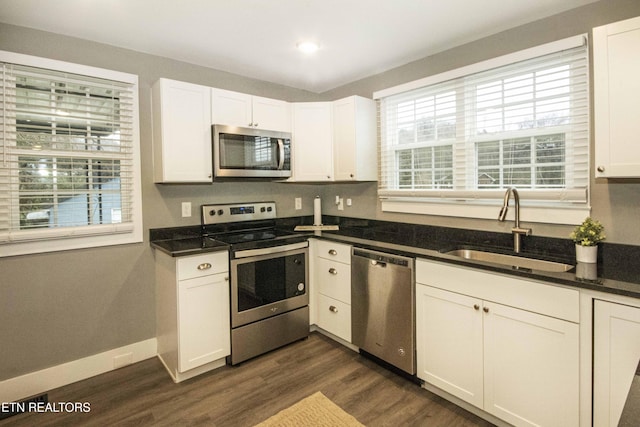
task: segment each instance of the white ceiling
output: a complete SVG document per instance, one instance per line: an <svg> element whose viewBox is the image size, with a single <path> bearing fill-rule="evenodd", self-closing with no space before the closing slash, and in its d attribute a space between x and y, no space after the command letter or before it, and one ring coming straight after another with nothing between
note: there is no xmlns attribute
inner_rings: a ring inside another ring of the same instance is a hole
<svg viewBox="0 0 640 427"><path fill-rule="evenodd" d="M322 92L492 34L596 1L592 0L0 0L0 22L23 26L86 39L204 66L314 92ZM296 43L310 38L320 43L320 50L308 57L295 49Z"/></svg>

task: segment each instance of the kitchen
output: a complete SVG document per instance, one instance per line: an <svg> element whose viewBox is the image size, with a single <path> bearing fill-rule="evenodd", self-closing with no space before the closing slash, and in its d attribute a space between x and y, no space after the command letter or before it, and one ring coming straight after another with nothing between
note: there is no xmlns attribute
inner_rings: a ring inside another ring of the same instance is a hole
<svg viewBox="0 0 640 427"><path fill-rule="evenodd" d="M319 195L323 201L323 214L507 233L512 225L492 220L479 220L382 212L377 198L377 184L373 182L342 184L295 184L228 182L205 185L157 185L153 183L150 86L163 77L273 98L299 102L331 101L353 95L371 98L373 92L444 71L541 44L588 32L594 27L640 15L640 4L635 1L608 1L604 0L452 48L406 65L319 94L133 51L4 23L0 25L0 49L138 74L140 81L140 138L141 142L144 243L138 244L3 258L0 262L2 281L2 342L6 343L0 375L0 381L5 381L102 352L148 341L156 336L155 309L154 256L147 237L149 229L195 225L200 222L196 210L201 204L272 200L277 203L279 217L311 216L314 196ZM640 246L640 230L637 226L637 213L640 206L640 187L635 179L594 180L592 175L591 196L592 214L607 226L607 243ZM534 223L535 236L566 238L573 226ZM182 217L182 202L190 202L194 208L192 217ZM337 195L353 203L341 211L333 201ZM295 210L294 197L302 198L302 209Z"/></svg>

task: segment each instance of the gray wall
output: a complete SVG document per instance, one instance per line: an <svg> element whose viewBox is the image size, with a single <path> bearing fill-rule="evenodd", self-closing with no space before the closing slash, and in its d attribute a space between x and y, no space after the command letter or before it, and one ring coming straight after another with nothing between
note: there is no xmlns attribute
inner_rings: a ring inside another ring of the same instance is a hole
<svg viewBox="0 0 640 427"><path fill-rule="evenodd" d="M377 202L375 183L312 185L266 183L218 183L211 185L155 185L152 181L150 86L157 78L164 77L292 101L332 100L353 94L370 96L374 91L513 51L588 31L594 26L640 15L640 3L636 0L604 0L594 4L468 44L322 94L315 94L158 57L43 32L0 24L0 49L133 73L139 75L143 199L145 242L140 244L5 258L0 258L0 342L2 346L0 365L0 381L9 378L150 338L155 337L154 258L146 237L150 228L199 224L197 206L202 203L262 200L276 200L280 216L308 215L312 214L312 199L317 194L322 195L324 212L330 214L500 231L508 231L496 222L382 213ZM640 245L640 230L637 226L640 203L640 181L603 182L593 184L593 214L604 222L610 241ZM532 224L536 235L566 237L571 228L559 226ZM336 195L353 199L353 206L339 212L332 203ZM180 218L181 201L193 202L194 217ZM294 197L303 197L303 210L294 211Z"/></svg>

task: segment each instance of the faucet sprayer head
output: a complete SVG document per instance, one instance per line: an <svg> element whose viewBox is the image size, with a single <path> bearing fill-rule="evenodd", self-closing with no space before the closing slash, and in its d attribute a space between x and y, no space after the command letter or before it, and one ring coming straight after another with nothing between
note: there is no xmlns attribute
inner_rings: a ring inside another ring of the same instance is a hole
<svg viewBox="0 0 640 427"><path fill-rule="evenodd" d="M500 210L498 218L499 221L505 221L508 210L508 205L503 205Z"/></svg>

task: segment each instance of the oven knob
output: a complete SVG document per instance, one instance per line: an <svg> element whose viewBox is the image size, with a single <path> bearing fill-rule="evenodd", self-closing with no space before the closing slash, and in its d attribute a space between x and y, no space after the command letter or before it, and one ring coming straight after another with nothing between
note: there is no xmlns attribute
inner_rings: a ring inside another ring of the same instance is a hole
<svg viewBox="0 0 640 427"><path fill-rule="evenodd" d="M267 207L267 212L271 212L272 211L272 207Z"/></svg>
<svg viewBox="0 0 640 427"><path fill-rule="evenodd" d="M214 216L216 215L216 211L214 210L210 210L209 213L210 216Z"/></svg>
<svg viewBox="0 0 640 427"><path fill-rule="evenodd" d="M224 211L221 209L220 208L217 212L218 215L223 215Z"/></svg>
<svg viewBox="0 0 640 427"><path fill-rule="evenodd" d="M266 209L265 207L261 207L260 210L261 213L264 213Z"/></svg>
<svg viewBox="0 0 640 427"><path fill-rule="evenodd" d="M300 292L304 291L305 287L304 283L299 283L297 287Z"/></svg>

